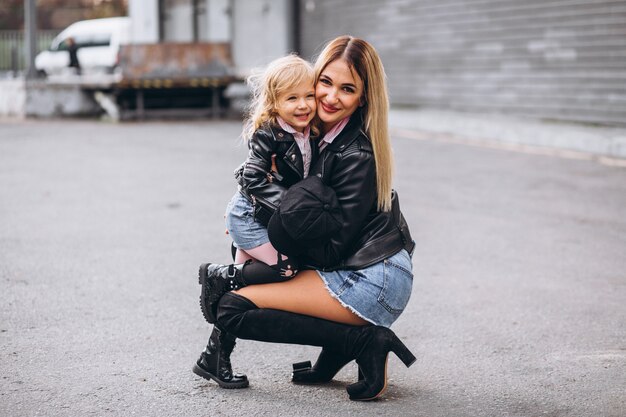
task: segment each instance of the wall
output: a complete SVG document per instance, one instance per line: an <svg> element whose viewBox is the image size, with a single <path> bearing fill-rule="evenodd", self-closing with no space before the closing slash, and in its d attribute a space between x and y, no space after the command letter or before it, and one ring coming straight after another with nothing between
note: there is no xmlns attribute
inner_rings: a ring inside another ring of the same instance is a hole
<svg viewBox="0 0 626 417"><path fill-rule="evenodd" d="M230 42L237 75L246 76L254 68L266 65L270 61L291 52L293 43L292 0L204 0L199 2L197 21L198 27L198 37L200 41L215 42ZM192 0L165 0L163 4L164 25L163 32L165 42L189 42L193 40ZM129 15L132 19L133 43L157 43L159 39L159 0L129 0Z"/></svg>
<svg viewBox="0 0 626 417"><path fill-rule="evenodd" d="M128 14L132 21L131 25L132 43L142 44L147 43L157 43L159 40L159 31L158 0L130 0L128 4Z"/></svg>
<svg viewBox="0 0 626 417"><path fill-rule="evenodd" d="M230 3L229 0L207 0L207 27L206 40L210 42L229 42L231 35Z"/></svg>
<svg viewBox="0 0 626 417"><path fill-rule="evenodd" d="M368 0L347 2L331 0L301 0L301 40L303 56L311 57L328 40L340 34L350 34L364 38L373 43L382 56L388 76L392 104L481 112L496 112L545 118L600 123L626 124L626 1L544 0L473 0L469 1L451 0Z"/></svg>
<svg viewBox="0 0 626 417"><path fill-rule="evenodd" d="M0 117L43 117L82 116L91 116L100 115L102 111L91 95L80 89L78 85L68 83L62 84L54 84L39 80L25 82L23 78L0 79Z"/></svg>
<svg viewBox="0 0 626 417"><path fill-rule="evenodd" d="M102 113L100 106L96 103L91 93L82 90L79 85L67 83L63 84L55 84L39 80L35 81L30 81L26 83L24 110L26 116L47 118L48 117L77 116L94 116Z"/></svg>
<svg viewBox="0 0 626 417"><path fill-rule="evenodd" d="M20 118L25 116L25 110L26 92L24 78L18 78L10 79L0 79L0 117L16 117Z"/></svg>
<svg viewBox="0 0 626 417"><path fill-rule="evenodd" d="M194 42L194 21L197 26L197 40L201 42L224 42L230 41L231 33L231 0L199 0L194 14L193 0L166 0L162 2L164 23L163 32L164 42Z"/></svg>
<svg viewBox="0 0 626 417"><path fill-rule="evenodd" d="M162 12L164 17L163 40L167 42L193 42L193 9L191 0L166 0L162 3L166 6Z"/></svg>
<svg viewBox="0 0 626 417"><path fill-rule="evenodd" d="M265 65L272 60L291 52L291 28L290 24L291 10L291 2L287 0L232 0L231 4L233 16L232 39L233 56L238 72L242 75L248 74L251 69Z"/></svg>

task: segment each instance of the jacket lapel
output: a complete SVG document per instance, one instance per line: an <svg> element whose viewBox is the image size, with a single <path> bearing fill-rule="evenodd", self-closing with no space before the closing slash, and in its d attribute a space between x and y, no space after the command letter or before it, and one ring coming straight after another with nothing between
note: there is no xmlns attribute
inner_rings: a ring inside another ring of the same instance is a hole
<svg viewBox="0 0 626 417"><path fill-rule="evenodd" d="M345 149L358 137L362 134L369 139L369 138L362 129L363 123L361 111L357 111L351 118L348 123L331 144L329 144L325 150L329 150L335 152L341 152Z"/></svg>

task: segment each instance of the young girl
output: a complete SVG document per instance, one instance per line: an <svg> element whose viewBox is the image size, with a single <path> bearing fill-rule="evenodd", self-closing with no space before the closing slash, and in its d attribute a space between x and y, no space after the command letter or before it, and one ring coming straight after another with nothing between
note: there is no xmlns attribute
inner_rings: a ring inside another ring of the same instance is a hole
<svg viewBox="0 0 626 417"><path fill-rule="evenodd" d="M316 112L315 89L314 85L315 75L311 64L293 54L271 62L263 73L247 79L252 91L252 103L244 126L243 137L248 139L249 154L246 160L235 172L239 188L226 208L226 226L236 248L235 263L230 265L202 264L199 271L199 279L202 289L200 302L205 319L210 323L214 323L217 303L224 293L252 284L260 284L288 280L296 274L298 266L296 260L278 253L268 240L267 223L277 207L285 190L308 175L312 160L317 155L317 149L310 140L311 128L310 124Z"/></svg>

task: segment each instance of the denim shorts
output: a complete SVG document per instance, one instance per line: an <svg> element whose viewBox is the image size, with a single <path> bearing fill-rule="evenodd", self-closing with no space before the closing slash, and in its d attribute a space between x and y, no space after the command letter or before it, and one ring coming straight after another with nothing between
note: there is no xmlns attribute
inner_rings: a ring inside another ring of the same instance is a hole
<svg viewBox="0 0 626 417"><path fill-rule="evenodd" d="M225 216L226 227L236 247L245 250L254 248L269 242L267 228L253 218L253 207L250 201L243 196L239 191L232 198L227 206Z"/></svg>
<svg viewBox="0 0 626 417"><path fill-rule="evenodd" d="M411 257L405 249L380 262L366 268L354 271L348 270L328 271L330 272L317 271L321 277L332 296L340 301L342 305L348 308L358 316L376 325L388 327L397 319L407 305L411 294L413 278Z"/></svg>

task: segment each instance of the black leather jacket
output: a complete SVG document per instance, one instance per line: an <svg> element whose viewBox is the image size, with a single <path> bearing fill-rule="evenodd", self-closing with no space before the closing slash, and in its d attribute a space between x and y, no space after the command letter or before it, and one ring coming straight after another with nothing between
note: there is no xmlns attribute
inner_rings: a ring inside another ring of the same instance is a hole
<svg viewBox="0 0 626 417"><path fill-rule="evenodd" d="M362 118L358 110L343 130L320 154L317 163L311 167L310 175L319 175L324 183L334 189L342 209L344 224L341 230L325 245L308 250L301 261L310 267L322 270L348 269L353 270L361 269L381 261L405 248L411 255L415 245L411 237L408 226L400 210L397 192L392 194L392 209L388 212L378 212L377 205L375 162L371 144L362 127Z"/></svg>
<svg viewBox="0 0 626 417"><path fill-rule="evenodd" d="M234 172L241 193L252 202L257 220L266 225L269 219L278 206L286 189L304 178L304 165L301 152L292 134L275 125L267 125L257 129L248 143L249 153L245 162ZM312 155L311 168L315 162L317 154L317 147L314 140L311 141ZM277 170L272 171L272 155L276 155L275 161Z"/></svg>

